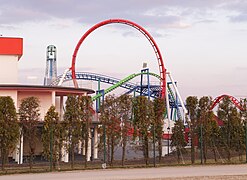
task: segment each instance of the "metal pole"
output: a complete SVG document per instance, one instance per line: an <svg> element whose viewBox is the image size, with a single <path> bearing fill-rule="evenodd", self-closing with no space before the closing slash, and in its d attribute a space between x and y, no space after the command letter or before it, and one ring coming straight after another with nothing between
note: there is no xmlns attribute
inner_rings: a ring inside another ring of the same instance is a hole
<svg viewBox="0 0 247 180"><path fill-rule="evenodd" d="M201 122L200 131L200 147L201 151L200 152L201 160L201 164L203 164L203 139L202 134L203 136L202 132L203 133L202 127L202 123Z"/></svg>
<svg viewBox="0 0 247 180"><path fill-rule="evenodd" d="M170 134L169 136L170 127L167 128L168 132L168 157L169 155L169 144L170 136L169 138Z"/></svg>
<svg viewBox="0 0 247 180"><path fill-rule="evenodd" d="M96 99L96 112L99 113L100 111L101 101L100 97ZM96 91L96 95L100 94L102 91L101 89L100 91L100 80L98 80L98 90Z"/></svg>
<svg viewBox="0 0 247 180"><path fill-rule="evenodd" d="M156 166L156 158L155 145L155 124L153 124L153 159L154 157L153 164L155 168Z"/></svg>
<svg viewBox="0 0 247 180"><path fill-rule="evenodd" d="M104 163L103 167L105 170L106 166L106 134L105 123L103 126L103 132L104 146L104 160L103 158ZM103 112L104 110L104 97L105 93L104 95L104 90L102 90L102 100Z"/></svg>
<svg viewBox="0 0 247 180"><path fill-rule="evenodd" d="M103 127L103 132L104 130L103 134L104 132L104 163L106 163L106 133L105 124Z"/></svg>
<svg viewBox="0 0 247 180"><path fill-rule="evenodd" d="M176 93L177 93L178 98L180 102L184 112L184 117L186 116L187 112L187 110L184 104L180 94L174 80L173 79L170 72L167 72L167 74L169 77L171 81ZM185 119L184 118L184 123L185 123Z"/></svg>

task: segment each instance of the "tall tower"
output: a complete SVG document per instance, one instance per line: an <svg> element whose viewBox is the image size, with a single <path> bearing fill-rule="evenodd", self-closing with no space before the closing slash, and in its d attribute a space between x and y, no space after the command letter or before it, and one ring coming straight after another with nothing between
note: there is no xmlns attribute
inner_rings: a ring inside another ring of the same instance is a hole
<svg viewBox="0 0 247 180"><path fill-rule="evenodd" d="M47 57L46 62L46 68L44 81L44 85L49 85L52 81L56 79L57 75L57 71L56 54L56 47L53 45L49 45L47 48L47 54L46 52Z"/></svg>

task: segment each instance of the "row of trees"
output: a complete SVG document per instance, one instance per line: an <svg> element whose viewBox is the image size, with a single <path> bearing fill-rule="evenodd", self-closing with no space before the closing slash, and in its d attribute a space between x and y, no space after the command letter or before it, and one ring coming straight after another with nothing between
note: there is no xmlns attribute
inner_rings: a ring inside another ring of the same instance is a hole
<svg viewBox="0 0 247 180"><path fill-rule="evenodd" d="M49 109L45 117L44 122L44 129L42 135L42 140L44 149L43 150L45 157L53 163L51 169L58 167L62 157L62 147L68 152L70 156L71 168L74 169L75 156L74 152L79 149L85 149L85 154L88 155L88 149L89 133L91 133L90 129L92 121L93 114L94 112L92 108L92 102L91 97L87 96L68 96L66 103L65 111L64 116L64 120L60 122L58 114L55 110L55 107L53 106ZM85 167L87 167L87 160L86 157L84 163ZM81 146L78 145L81 143Z"/></svg>
<svg viewBox="0 0 247 180"><path fill-rule="evenodd" d="M43 154L46 159L52 162L52 168L55 168L59 163L61 161L62 155L61 151L63 147L71 154L71 166L73 169L74 163L74 152L79 142L84 142L83 146L85 147L87 153L89 130L92 119L92 104L91 97L85 96L69 96L66 102L66 111L64 115L64 121L61 122L54 106L50 107L45 116L43 124L42 134ZM29 97L22 100L17 115L15 106L12 98L8 96L9 97L0 97L0 148L2 167L4 170L9 155L16 148L19 138L23 136L26 144L28 144L28 150L30 169L32 169L37 142L41 140L37 139L40 134L39 128L40 118L40 107L39 100L34 97ZM85 159L85 167L87 161ZM40 127L42 127L41 123Z"/></svg>
<svg viewBox="0 0 247 180"><path fill-rule="evenodd" d="M152 101L146 97L142 96L135 97L134 99L128 95L124 95L117 97L114 95L108 95L105 99L101 111L100 120L103 126L101 133L103 138L101 142L107 141L107 159L109 164L113 165L114 156L115 148L118 144L122 146L122 165L124 165L126 149L127 140L128 137L132 137L131 141L138 138L141 143L143 154L144 159L146 164L150 163L149 162L149 150L150 140L153 140L154 144L158 141L159 157L161 161L162 149L163 123L164 115L164 111L165 105L163 99L156 99Z"/></svg>
<svg viewBox="0 0 247 180"><path fill-rule="evenodd" d="M37 99L33 97L27 98L22 101L19 110L19 114L16 113L16 109L12 98L8 96L6 97L0 97L0 149L2 166L2 170L3 170L8 159L9 154L15 149L19 139L20 135L24 135L27 140L29 149L30 161L30 168L32 168L32 163L33 157L35 150L35 146L37 130L37 126L39 114L39 104ZM19 121L17 120L19 115Z"/></svg>
<svg viewBox="0 0 247 180"><path fill-rule="evenodd" d="M113 166L114 160L114 153L117 146L121 144L122 150L122 166L125 162L126 148L129 136L134 140L138 139L141 143L145 163L149 164L149 158L150 144L158 144L158 156L161 161L162 152L163 122L165 105L164 100L160 99L149 100L147 97L141 96L133 98L128 95L124 95L117 97L114 95L107 95L101 107L100 120L102 125L100 129L100 134L101 140L99 146L105 151L104 160ZM206 163L209 150L214 154L215 161L217 161L217 154L225 155L230 162L233 153L237 152L241 158L245 148L245 143L244 124L247 120L246 105L246 100L242 102L243 111L238 111L227 97L219 104L217 112L218 118L222 120L222 125L219 127L214 114L210 108L212 103L212 98L208 97L203 97L199 99L195 96L191 96L186 99L186 103L188 111L188 117L189 136L191 140L191 162L195 164L195 159L196 147L200 147L202 163ZM51 169L58 167L62 157L62 149L65 148L70 155L71 168L74 168L74 153L78 148L84 148L87 155L90 137L90 129L94 112L92 108L92 102L91 97L85 96L68 96L63 121L61 121L55 107L51 105L44 118L42 134L43 152L44 157L52 163ZM32 168L38 134L38 128L40 120L39 101L36 97L29 97L22 100L17 115L13 100L9 97L0 97L0 149L2 166L3 170L8 157L9 153L15 148L20 136L23 135L29 148L29 158L30 168ZM180 161L182 152L184 151L187 144L185 140L184 124L180 120L175 123L175 126L172 130L171 146L176 150L178 159ZM87 160L85 159L85 167L87 167Z"/></svg>
<svg viewBox="0 0 247 180"><path fill-rule="evenodd" d="M228 97L225 97L219 105L217 111L217 115L216 117L211 109L212 103L212 98L205 96L199 99L195 96L191 96L186 99L186 103L188 111L188 120L189 134L191 141L191 164L195 163L196 146L200 149L201 163L206 163L208 158L208 152L210 151L213 153L215 161L217 161L218 157L226 157L230 162L233 153L238 153L240 160L246 147L245 146L245 124L247 120L246 100L241 101L243 109L242 111L238 110ZM187 144L184 141L184 133L182 133L184 128L181 122L177 122L173 130L172 142L172 146L176 148L178 156L178 161L180 161L181 152Z"/></svg>

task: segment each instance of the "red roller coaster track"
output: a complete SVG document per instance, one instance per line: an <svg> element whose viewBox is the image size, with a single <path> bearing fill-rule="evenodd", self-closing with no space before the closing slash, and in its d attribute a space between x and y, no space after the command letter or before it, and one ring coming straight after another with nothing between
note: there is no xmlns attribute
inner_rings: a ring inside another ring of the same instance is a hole
<svg viewBox="0 0 247 180"><path fill-rule="evenodd" d="M223 94L225 95L222 95L218 97L215 98L211 107L210 110L212 110L223 98L228 97L235 105L238 109L242 111L243 109L244 111L243 107L242 107L240 102L235 98L233 96L227 95Z"/></svg>
<svg viewBox="0 0 247 180"><path fill-rule="evenodd" d="M88 35L95 30L100 27L105 25L115 23L119 23L131 26L132 27L133 27L142 33L148 40L152 46L153 49L156 55L156 57L158 61L159 68L161 80L161 89L162 89L161 93L161 97L164 98L165 98L166 90L166 70L164 65L162 56L160 51L156 43L153 38L144 28L137 24L128 20L120 19L108 19L110 20L106 20L99 23L90 28L81 38L78 43L74 51L72 59L72 64L70 69L72 72L72 77L74 84L75 87L78 87L75 74L75 67L76 57L79 49L81 45Z"/></svg>

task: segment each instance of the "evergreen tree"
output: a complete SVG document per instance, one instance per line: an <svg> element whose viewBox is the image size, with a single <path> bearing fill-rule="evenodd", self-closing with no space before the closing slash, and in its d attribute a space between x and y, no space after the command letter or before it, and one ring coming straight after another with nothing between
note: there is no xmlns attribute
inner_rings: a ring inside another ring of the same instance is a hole
<svg viewBox="0 0 247 180"><path fill-rule="evenodd" d="M86 157L84 163L86 169L87 165L87 161L88 147L88 143L90 139L89 138L89 133L91 133L90 129L92 122L93 114L94 112L92 106L92 100L90 96L80 96L79 99L79 117L81 121L82 131L82 142L84 142L85 153Z"/></svg>
<svg viewBox="0 0 247 180"><path fill-rule="evenodd" d="M221 145L220 140L220 128L217 122L214 118L215 115L212 115L213 117L211 121L209 123L209 139L208 143L209 149L210 147L214 155L214 159L216 163L217 161L217 154L218 150L217 150L220 146Z"/></svg>
<svg viewBox="0 0 247 180"><path fill-rule="evenodd" d="M143 96L139 96L134 99L133 104L134 119L133 122L134 128L137 133L134 134L136 134L138 133L142 141L142 143L143 149L142 147L145 162L147 166L149 163L149 137L152 121L153 123L154 115L153 106L152 102L147 99L147 97Z"/></svg>
<svg viewBox="0 0 247 180"><path fill-rule="evenodd" d="M40 106L38 98L34 97L27 97L22 100L19 109L19 117L22 127L24 138L28 143L29 153L29 161L30 169L32 169L34 156L36 147L38 131L38 124L40 116L40 112L39 108Z"/></svg>
<svg viewBox="0 0 247 180"><path fill-rule="evenodd" d="M158 141L158 147L159 157L159 161L161 161L162 153L162 141L163 133L164 115L165 107L165 103L164 99L160 98L155 98L153 102L154 110L154 125L156 138Z"/></svg>
<svg viewBox="0 0 247 180"><path fill-rule="evenodd" d="M196 96L188 96L186 100L186 104L188 111L189 115L189 119L190 119L188 123L189 123L190 127L190 131L191 145L191 163L194 164L195 162L195 151L196 135L197 119L197 112L198 104L198 100Z"/></svg>
<svg viewBox="0 0 247 180"><path fill-rule="evenodd" d="M203 156L205 164L207 160L208 145L209 146L210 144L210 139L212 138L211 133L213 127L211 126L214 126L213 113L210 109L212 101L212 98L207 96L203 96L205 97L200 98L198 108L198 128L199 134L198 132L201 141L200 141L202 146L201 149Z"/></svg>
<svg viewBox="0 0 247 180"><path fill-rule="evenodd" d="M181 120L177 120L179 121L176 121L174 126L172 130L171 143L171 147L176 149L177 159L178 163L180 163L181 158L183 150L184 151L185 151L185 147L187 144L186 139L185 141L184 130L184 126L182 121Z"/></svg>
<svg viewBox="0 0 247 180"><path fill-rule="evenodd" d="M5 168L5 165L7 161L9 153L14 149L18 140L19 136L19 127L17 119L16 109L12 98L8 96L6 97L0 97L0 150L2 166L2 170L6 169Z"/></svg>
<svg viewBox="0 0 247 180"><path fill-rule="evenodd" d="M123 94L125 95L121 95L117 100L118 100L118 110L121 121L121 131L122 149L122 167L124 164L125 158L126 148L128 133L129 131L131 126L130 121L131 117L132 103L132 99L130 95Z"/></svg>
<svg viewBox="0 0 247 180"><path fill-rule="evenodd" d="M247 134L247 131L246 133L247 129L247 99L245 99L247 98L243 99L240 101L241 105L242 109L243 108L241 112L240 113L241 118L242 122L243 124L244 122L245 127L244 132L245 130L244 140L245 144L244 148L245 146L245 151L247 147L246 146L247 142L246 144L247 136L246 138ZM247 158L246 161L247 163Z"/></svg>
<svg viewBox="0 0 247 180"><path fill-rule="evenodd" d="M62 129L58 114L55 109L55 106L52 105L47 112L45 116L44 123L43 132L42 130L42 135L43 151L44 155L47 160L51 160L51 156L52 158L52 165L52 169L55 169L57 164L58 166L59 164L60 157L61 155L62 139L62 135L61 131Z"/></svg>
<svg viewBox="0 0 247 180"><path fill-rule="evenodd" d="M231 102L232 101L228 98L230 97L225 97L219 105L217 113L219 118L223 121L223 125L221 128L221 141L225 151L226 152L228 161L232 160L231 159L232 151L238 151L239 155L241 155L244 147L244 134L243 123L241 120L240 114L237 109Z"/></svg>
<svg viewBox="0 0 247 180"><path fill-rule="evenodd" d="M77 96L69 95L66 101L66 104L64 116L64 126L65 134L66 148L70 155L71 168L74 169L75 154L75 149L79 142L82 138L82 124L80 120L80 117L79 112L80 112L79 108L79 104Z"/></svg>
<svg viewBox="0 0 247 180"><path fill-rule="evenodd" d="M105 128L105 132L107 147L107 156L108 162L112 167L114 159L114 155L115 149L117 144L119 144L121 135L121 129L120 125L121 121L118 111L118 104L117 99L115 95L106 95L104 103L102 107L103 110L101 112L100 119L102 123Z"/></svg>

